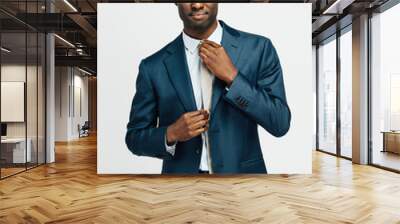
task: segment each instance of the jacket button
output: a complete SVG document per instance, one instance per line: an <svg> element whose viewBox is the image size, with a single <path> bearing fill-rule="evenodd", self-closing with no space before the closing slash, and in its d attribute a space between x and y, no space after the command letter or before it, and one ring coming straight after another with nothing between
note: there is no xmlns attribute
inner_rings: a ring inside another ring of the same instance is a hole
<svg viewBox="0 0 400 224"><path fill-rule="evenodd" d="M196 151L196 154L199 154L200 152L200 150L198 148Z"/></svg>

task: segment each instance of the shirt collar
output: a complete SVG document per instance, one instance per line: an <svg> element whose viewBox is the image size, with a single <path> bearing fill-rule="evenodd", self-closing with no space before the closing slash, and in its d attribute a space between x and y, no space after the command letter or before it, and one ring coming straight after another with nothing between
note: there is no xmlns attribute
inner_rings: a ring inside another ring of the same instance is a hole
<svg viewBox="0 0 400 224"><path fill-rule="evenodd" d="M189 36L184 32L182 32L182 35L185 48L192 54L194 54L197 49L198 44L199 46L200 40L193 38ZM218 21L217 24L217 26L213 33L212 33L208 39L209 40L210 40L217 43L221 43L222 39L222 35L223 31L221 26Z"/></svg>

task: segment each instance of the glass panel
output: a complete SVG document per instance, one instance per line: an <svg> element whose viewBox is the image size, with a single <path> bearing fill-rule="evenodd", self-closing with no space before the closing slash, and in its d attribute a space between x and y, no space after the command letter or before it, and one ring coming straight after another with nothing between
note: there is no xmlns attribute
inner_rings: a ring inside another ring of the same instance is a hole
<svg viewBox="0 0 400 224"><path fill-rule="evenodd" d="M5 177L45 162L45 61L46 57L45 50L45 35L20 21L5 14L0 11L0 24L1 56L0 60L1 68L1 104L0 108L1 114L1 124L2 140L0 146L0 178ZM32 13L41 13L45 12L45 0L39 1L0 1L0 7L1 7L17 17L22 18L26 18L33 24L38 23ZM26 16L25 13L31 13Z"/></svg>
<svg viewBox="0 0 400 224"><path fill-rule="evenodd" d="M34 30L28 29L27 32L27 97L26 101L27 105L27 150L31 150L31 157L30 162L27 163L27 167L29 168L37 166L38 161L38 143L37 139L38 125L38 106L37 108L38 102L38 90L37 86L38 74L38 33ZM28 14L36 13L39 11L37 1L27 2L27 7L26 11ZM33 18L38 18L33 16L29 21L35 24L39 22Z"/></svg>
<svg viewBox="0 0 400 224"><path fill-rule="evenodd" d="M340 75L340 106L341 134L341 155L351 158L352 156L352 34L351 30L340 37L340 65L341 70Z"/></svg>
<svg viewBox="0 0 400 224"><path fill-rule="evenodd" d="M38 38L36 32L27 33L28 42L27 73L27 109L27 149L31 151L30 155L31 157L27 165L29 168L37 165L37 156L38 158L37 149L37 131L38 133L37 118L37 97L38 93L37 84L37 77L38 69L37 65L38 61L37 52L38 54L37 44Z"/></svg>
<svg viewBox="0 0 400 224"><path fill-rule="evenodd" d="M45 50L45 35L41 33L38 36L39 39L38 44L38 79L37 77L38 83L38 163L41 164L45 163L45 61L46 57Z"/></svg>
<svg viewBox="0 0 400 224"><path fill-rule="evenodd" d="M400 55L400 34L397 29L400 19L400 5L397 5L392 8L380 14L374 15L371 21L372 23L372 66L372 98L371 102L372 106L371 117L372 123L371 127L372 139L372 163L393 169L400 170L400 92L400 65L399 61Z"/></svg>
<svg viewBox="0 0 400 224"><path fill-rule="evenodd" d="M2 178L16 173L25 170L26 161L30 161L31 156L31 152L26 150L25 94L26 94L26 34L21 32L19 33L1 33L1 44L2 48L1 53L1 119L2 127L1 154Z"/></svg>
<svg viewBox="0 0 400 224"><path fill-rule="evenodd" d="M318 135L319 149L325 151L332 153L336 153L336 41L335 39L323 45L318 48L319 77L318 92L319 92L318 99L319 114Z"/></svg>

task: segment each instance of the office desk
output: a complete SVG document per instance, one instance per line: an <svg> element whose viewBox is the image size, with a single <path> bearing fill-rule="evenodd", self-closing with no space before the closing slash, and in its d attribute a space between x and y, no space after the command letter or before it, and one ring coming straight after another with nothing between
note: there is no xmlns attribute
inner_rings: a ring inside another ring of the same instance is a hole
<svg viewBox="0 0 400 224"><path fill-rule="evenodd" d="M394 131L385 131L380 133L383 133L383 152L390 152L398 154L400 154L400 131L392 132Z"/></svg>
<svg viewBox="0 0 400 224"><path fill-rule="evenodd" d="M27 140L25 143L25 138L7 138L5 139L1 139L1 153L2 159L5 159L6 163L20 163L31 162L31 148L32 142L30 138L27 138ZM25 146L26 142L28 143L26 149L26 155L25 152Z"/></svg>

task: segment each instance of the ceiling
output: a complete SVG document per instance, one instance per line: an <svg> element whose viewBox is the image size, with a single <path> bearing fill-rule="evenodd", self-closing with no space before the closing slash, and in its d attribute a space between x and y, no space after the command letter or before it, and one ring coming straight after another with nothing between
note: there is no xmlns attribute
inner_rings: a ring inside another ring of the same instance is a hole
<svg viewBox="0 0 400 224"><path fill-rule="evenodd" d="M60 38L56 37L56 65L64 65L79 66L87 68L95 73L96 69L97 45L97 3L155 2L171 2L169 1L100 0L47 0L47 9L45 0L1 0L0 5L0 19L2 31L15 34L7 34L6 38L11 38L7 41L15 41L17 46L21 39L16 33L23 31L27 28L41 32L55 32ZM256 0L252 1L242 1L246 2L292 3L312 3L313 43L318 42L320 39L330 35L335 31L334 27L337 21L346 17L350 17L349 21L351 22L351 17L379 6L389 0L340 0L336 3L337 0L266 0L263 1Z"/></svg>

